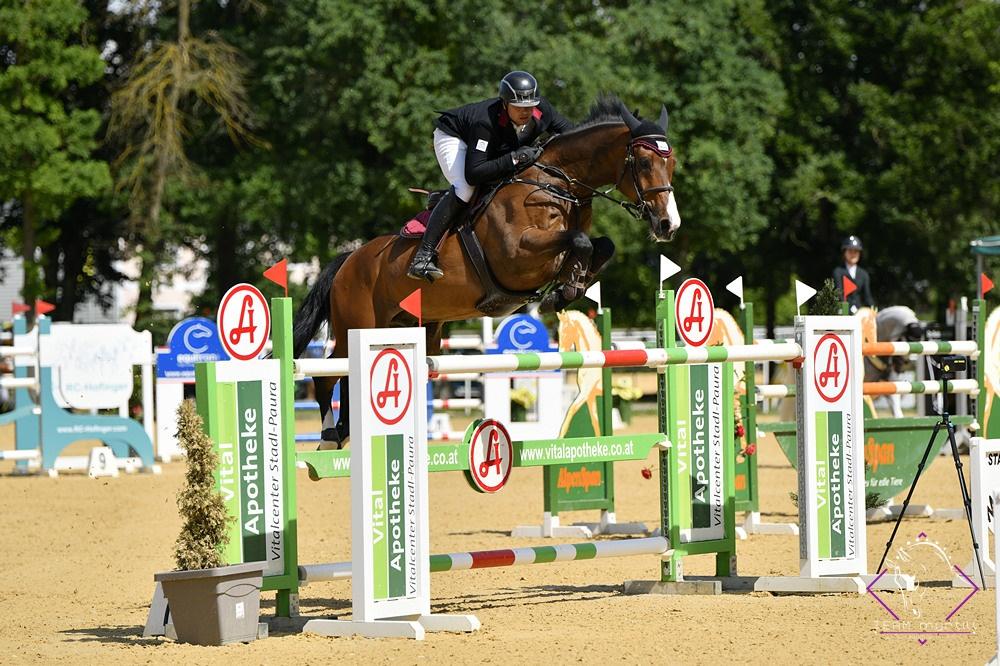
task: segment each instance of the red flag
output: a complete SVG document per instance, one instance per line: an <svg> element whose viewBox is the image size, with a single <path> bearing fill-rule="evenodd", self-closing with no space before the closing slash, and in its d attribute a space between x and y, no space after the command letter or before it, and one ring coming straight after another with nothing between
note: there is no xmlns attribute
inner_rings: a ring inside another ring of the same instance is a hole
<svg viewBox="0 0 1000 666"><path fill-rule="evenodd" d="M422 326L421 293L421 289L417 289L400 302L400 307L406 312L415 316L418 320L418 326Z"/></svg>
<svg viewBox="0 0 1000 666"><path fill-rule="evenodd" d="M16 302L12 302L11 307L12 316L16 316L21 313L27 312L31 310L31 307L26 304Z"/></svg>
<svg viewBox="0 0 1000 666"><path fill-rule="evenodd" d="M980 298L985 298L985 294L993 288L994 284L992 280L984 273L981 273L981 291Z"/></svg>
<svg viewBox="0 0 1000 666"><path fill-rule="evenodd" d="M856 283L846 275L843 278L843 298L845 302L849 295L855 292L857 289Z"/></svg>
<svg viewBox="0 0 1000 666"><path fill-rule="evenodd" d="M54 310L56 306L52 304L40 299L36 299L35 304L35 308L36 315L44 315Z"/></svg>
<svg viewBox="0 0 1000 666"><path fill-rule="evenodd" d="M267 279L283 287L285 291L285 296L288 297L287 274L287 258L285 258L263 272L263 276Z"/></svg>

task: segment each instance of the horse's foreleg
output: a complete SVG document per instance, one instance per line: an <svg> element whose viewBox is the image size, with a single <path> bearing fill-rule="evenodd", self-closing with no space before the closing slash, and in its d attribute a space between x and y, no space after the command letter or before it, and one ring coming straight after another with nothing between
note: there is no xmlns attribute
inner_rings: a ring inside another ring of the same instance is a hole
<svg viewBox="0 0 1000 666"><path fill-rule="evenodd" d="M593 253L591 257L584 282L587 287L591 286L596 280L598 276L607 266L613 257L615 250L615 246L612 240L606 236L590 239L593 246Z"/></svg>
<svg viewBox="0 0 1000 666"><path fill-rule="evenodd" d="M574 230L553 232L539 229L529 229L521 236L521 248L533 254L554 258L565 252L566 257L560 269L553 277L559 285L542 303L542 311L551 311L562 308L583 294L586 288L586 277L595 248L590 239L584 232Z"/></svg>

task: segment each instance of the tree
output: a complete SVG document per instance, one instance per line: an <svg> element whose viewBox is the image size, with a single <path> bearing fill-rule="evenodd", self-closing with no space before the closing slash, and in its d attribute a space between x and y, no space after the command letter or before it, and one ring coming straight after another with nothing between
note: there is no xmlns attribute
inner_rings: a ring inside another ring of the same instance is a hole
<svg viewBox="0 0 1000 666"><path fill-rule="evenodd" d="M19 240L26 279L22 296L29 303L42 293L42 258L37 250L50 244L61 232L51 223L81 198L97 196L111 188L108 165L91 157L100 123L100 113L97 109L73 107L72 92L101 78L104 67L98 50L84 41L81 28L88 16L84 8L75 0L29 0L0 3L0 138L0 201L12 202L9 217L20 219L20 229L7 229L6 238Z"/></svg>
<svg viewBox="0 0 1000 666"><path fill-rule="evenodd" d="M129 192L132 219L140 242L138 253L141 265L136 320L136 328L147 327L153 314L152 291L169 237L162 225L161 215L169 178L190 176L193 168L185 149L185 140L194 128L188 115L192 106L200 103L212 109L232 141L254 141L250 129L250 112L244 85L244 70L238 50L210 33L205 39L192 36L190 23L192 6L197 0L177 0L176 41L165 41L148 51L134 66L125 85L113 95L110 134L121 139L126 144L119 158L118 185Z"/></svg>

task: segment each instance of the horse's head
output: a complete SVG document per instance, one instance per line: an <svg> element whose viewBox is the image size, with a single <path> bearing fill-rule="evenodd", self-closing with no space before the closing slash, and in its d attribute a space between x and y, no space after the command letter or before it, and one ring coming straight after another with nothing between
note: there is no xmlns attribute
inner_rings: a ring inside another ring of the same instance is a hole
<svg viewBox="0 0 1000 666"><path fill-rule="evenodd" d="M622 104L620 115L630 130L630 138L626 154L624 169L617 188L634 202L636 215L645 219L649 223L651 235L658 241L670 241L680 226L681 220L676 201L672 180L676 163L672 149L667 139L668 114L664 105L657 123L638 119Z"/></svg>

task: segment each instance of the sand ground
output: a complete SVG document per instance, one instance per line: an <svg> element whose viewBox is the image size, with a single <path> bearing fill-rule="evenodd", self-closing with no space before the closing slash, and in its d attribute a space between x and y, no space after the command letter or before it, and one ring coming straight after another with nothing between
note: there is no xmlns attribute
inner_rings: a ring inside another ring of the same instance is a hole
<svg viewBox="0 0 1000 666"><path fill-rule="evenodd" d="M870 596L825 595L816 597L726 593L720 596L622 596L621 587L625 579L652 579L658 574L655 558L638 557L436 574L431 584L435 612L474 613L484 628L475 635L429 634L426 641L339 639L288 633L250 644L210 649L141 637L153 588L152 573L172 569L171 548L179 526L174 499L182 478L182 463L165 464L162 476L133 475L97 480L67 474L58 479L9 476L10 464L0 463L0 488L6 525L0 546L0 663L323 663L346 660L352 663L719 663L727 659L750 663L985 663L996 651L994 591L975 594L948 623L943 619L969 592L950 588L947 562L917 553L905 567L921 584L917 594L885 594L886 601L909 625L902 627ZM541 471L517 469L506 488L492 497L471 492L461 474L435 474L431 480L431 540L434 553L538 544L539 540L509 538L511 526L538 522L542 510ZM302 563L349 559L349 483L337 480L312 483L299 472L299 553ZM762 505L767 521L795 522L797 514L788 493L795 488L795 475L773 441L764 441L759 452ZM798 537L753 536L737 545L741 575L797 574ZM658 484L643 479L639 470L649 462L618 465L618 518L657 524ZM896 543L903 546L923 531L963 568L970 560L971 547L966 522L911 517L904 522ZM950 458L938 458L920 483L914 501L941 507L960 506L958 485ZM313 616L350 613L350 590L348 582L310 584L301 593L302 614ZM884 522L868 526L869 567L875 568L892 525ZM970 632L931 636L922 646L913 635L883 635L879 631L922 630ZM711 556L690 558L687 572L711 574ZM652 416L639 416L632 426L635 433L654 429ZM10 449L10 430L0 428L0 446ZM273 595L267 593L263 612L273 613ZM588 514L564 516L564 522L592 519Z"/></svg>

